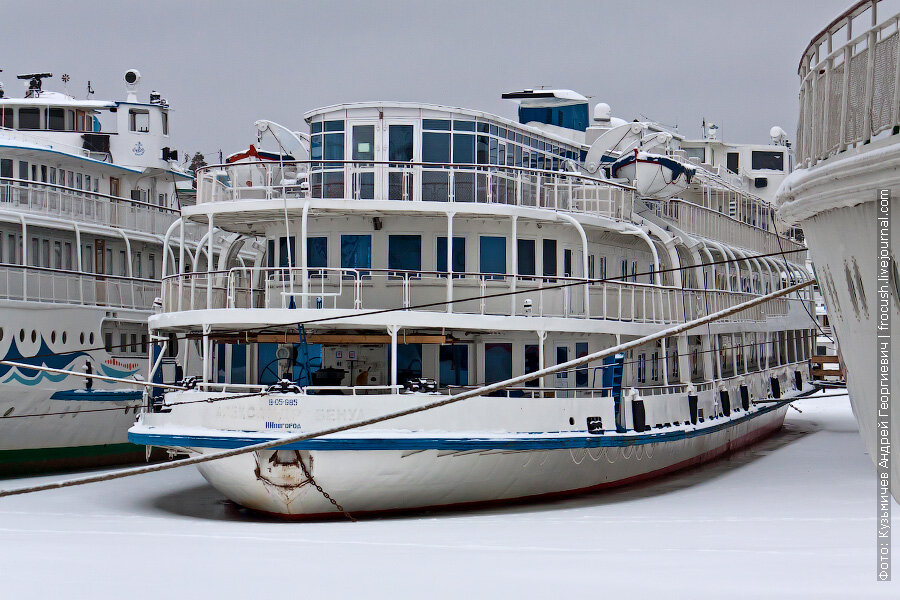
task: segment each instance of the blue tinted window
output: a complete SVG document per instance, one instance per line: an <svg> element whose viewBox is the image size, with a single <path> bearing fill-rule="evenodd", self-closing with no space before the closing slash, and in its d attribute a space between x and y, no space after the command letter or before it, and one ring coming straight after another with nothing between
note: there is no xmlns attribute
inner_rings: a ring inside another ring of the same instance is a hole
<svg viewBox="0 0 900 600"><path fill-rule="evenodd" d="M461 131L475 131L475 121L463 121L455 120L453 123L453 129Z"/></svg>
<svg viewBox="0 0 900 600"><path fill-rule="evenodd" d="M324 160L343 160L344 156L344 133L339 133L337 134L328 134L324 136Z"/></svg>
<svg viewBox="0 0 900 600"><path fill-rule="evenodd" d="M313 135L311 137L310 156L312 160L318 160L322 159L322 135Z"/></svg>
<svg viewBox="0 0 900 600"><path fill-rule="evenodd" d="M344 120L331 120L329 121L325 121L324 127L324 131L329 132L344 131Z"/></svg>
<svg viewBox="0 0 900 600"><path fill-rule="evenodd" d="M423 129L436 130L450 130L450 120L436 119L423 119Z"/></svg>
<svg viewBox="0 0 900 600"><path fill-rule="evenodd" d="M327 237L309 237L307 240L307 265L310 267L327 267Z"/></svg>
<svg viewBox="0 0 900 600"><path fill-rule="evenodd" d="M536 122L548 124L579 131L585 131L589 125L588 112L588 107L586 103L572 105L551 107L520 107L518 113L520 123Z"/></svg>
<svg viewBox="0 0 900 600"><path fill-rule="evenodd" d="M480 236L480 272L485 273L506 274L506 240L504 237Z"/></svg>
<svg viewBox="0 0 900 600"><path fill-rule="evenodd" d="M439 385L442 387L453 385L468 385L468 346L463 344L455 344L453 345L441 345L439 351Z"/></svg>
<svg viewBox="0 0 900 600"><path fill-rule="evenodd" d="M481 133L488 133L490 129L490 127L488 123L484 122L478 122L477 127L477 131Z"/></svg>
<svg viewBox="0 0 900 600"><path fill-rule="evenodd" d="M536 275L535 256L535 240L527 239L517 239L518 275Z"/></svg>
<svg viewBox="0 0 900 600"><path fill-rule="evenodd" d="M458 273L465 272L465 237L453 237L453 246L452 265L454 273ZM441 236L437 238L436 261L436 270L442 272L447 272L447 240L446 236Z"/></svg>
<svg viewBox="0 0 900 600"><path fill-rule="evenodd" d="M244 384L247 382L246 377L246 345L241 344L231 345L232 354L231 355L231 383L236 384Z"/></svg>
<svg viewBox="0 0 900 600"><path fill-rule="evenodd" d="M425 132L423 135L422 158L423 162L440 163L450 163L450 134Z"/></svg>
<svg viewBox="0 0 900 600"><path fill-rule="evenodd" d="M312 134L319 133L322 131L322 122L320 121L315 121L310 124L311 129L310 130Z"/></svg>
<svg viewBox="0 0 900 600"><path fill-rule="evenodd" d="M388 242L388 268L393 269L413 271L421 271L421 235L390 235Z"/></svg>
<svg viewBox="0 0 900 600"><path fill-rule="evenodd" d="M508 379L512 377L512 344L508 343L485 343L484 359L485 369L485 383L489 384ZM495 395L505 395L505 391L495 392Z"/></svg>
<svg viewBox="0 0 900 600"><path fill-rule="evenodd" d="M543 239L543 276L553 276L557 275L557 243L555 239Z"/></svg>
<svg viewBox="0 0 900 600"><path fill-rule="evenodd" d="M539 345L524 345L524 373L531 373L539 370L540 366L540 354ZM538 387L540 384L540 378L525 381L525 385L531 387Z"/></svg>
<svg viewBox="0 0 900 600"><path fill-rule="evenodd" d="M295 250L296 241L294 236L291 236L290 240L290 244L288 244L288 238L282 236L279 240L279 267L287 267L296 265L295 256L296 255Z"/></svg>
<svg viewBox="0 0 900 600"><path fill-rule="evenodd" d="M453 162L470 164L475 162L474 150L475 144L475 136L464 134L453 134Z"/></svg>
<svg viewBox="0 0 900 600"><path fill-rule="evenodd" d="M371 268L371 235L341 235L341 268Z"/></svg>

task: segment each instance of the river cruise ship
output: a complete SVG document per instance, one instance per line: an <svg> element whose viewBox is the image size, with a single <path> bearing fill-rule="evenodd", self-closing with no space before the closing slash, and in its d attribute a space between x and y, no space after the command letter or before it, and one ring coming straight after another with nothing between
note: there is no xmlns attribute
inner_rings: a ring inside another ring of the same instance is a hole
<svg viewBox="0 0 900 600"><path fill-rule="evenodd" d="M533 372L627 342L770 293L807 278L803 244L775 233L772 205L723 174L728 164L712 164L679 148L680 138L652 123L617 120L603 103L591 110L587 98L569 90L526 90L503 95L518 103L518 121L472 110L420 103L374 102L335 105L307 112L303 133L277 129L278 152L264 157L253 149L198 173L198 202L182 211L183 222L236 234L235 243L257 244L262 250L251 265L224 259L216 271L178 269L170 260L163 264L162 310L149 319L154 336L195 339L202 349L203 375L191 389L169 393L130 430L130 440L196 456L373 417ZM610 357L443 407L350 431L202 464L199 470L221 493L250 509L295 517L466 505L560 494L633 482L711 459L780 429L790 399L809 392L808 361L814 339L811 296L801 291Z"/></svg>
<svg viewBox="0 0 900 600"><path fill-rule="evenodd" d="M855 3L812 39L800 59L800 109L796 148L798 169L780 186L778 216L781 228L800 227L805 233L831 327L840 351L854 413L869 454L876 464L890 464L891 491L895 499L900 497L900 460L896 451L900 424L900 409L890 410L890 390L900 390L900 370L890 364L891 322L895 329L900 321L900 286L896 242L891 243L891 233L900 231L900 21L900 14L886 12L879 1L868 0Z"/></svg>
<svg viewBox="0 0 900 600"><path fill-rule="evenodd" d="M16 364L95 373L114 378L147 378L150 343L147 320L159 295L164 236L179 216L178 188L193 178L177 166L177 155L169 141L169 105L156 91L139 100L140 73L132 69L123 75L128 94L123 102L81 98L43 89L52 73L31 73L17 76L28 86L24 97L11 97L0 91L0 358ZM142 388L101 381L94 382L88 391L83 377L2 364L0 368L0 474L115 462L143 457L144 449L127 442L127 431L143 402ZM191 258L204 231L189 224L183 241ZM182 359L173 343L168 370L173 372L175 360ZM181 263L190 269L191 259Z"/></svg>

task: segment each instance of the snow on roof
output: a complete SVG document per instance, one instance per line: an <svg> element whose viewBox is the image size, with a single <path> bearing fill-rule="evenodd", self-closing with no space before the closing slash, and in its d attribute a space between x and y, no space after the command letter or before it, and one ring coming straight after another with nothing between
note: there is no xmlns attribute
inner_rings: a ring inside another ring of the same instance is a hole
<svg viewBox="0 0 900 600"><path fill-rule="evenodd" d="M18 98L8 97L0 98L0 105L43 106L51 105L72 108L78 108L88 110L98 110L111 108L116 106L116 102L96 100L87 100L77 99L59 92L46 91L40 93L39 97L23 98Z"/></svg>

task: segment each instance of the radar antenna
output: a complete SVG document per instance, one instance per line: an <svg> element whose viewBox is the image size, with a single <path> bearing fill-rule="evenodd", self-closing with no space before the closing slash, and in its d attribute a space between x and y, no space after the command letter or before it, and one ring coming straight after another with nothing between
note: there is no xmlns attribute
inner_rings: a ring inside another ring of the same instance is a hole
<svg viewBox="0 0 900 600"><path fill-rule="evenodd" d="M17 79L24 80L29 80L28 89L26 93L26 98L38 97L42 90L42 79L52 77L52 73L30 73L28 74L21 74L17 75Z"/></svg>

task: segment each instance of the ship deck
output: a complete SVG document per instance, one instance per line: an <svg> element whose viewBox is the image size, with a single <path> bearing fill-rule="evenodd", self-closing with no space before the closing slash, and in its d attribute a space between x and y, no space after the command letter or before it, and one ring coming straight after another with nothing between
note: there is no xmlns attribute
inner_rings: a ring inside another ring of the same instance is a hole
<svg viewBox="0 0 900 600"><path fill-rule="evenodd" d="M790 411L783 431L726 459L640 485L564 499L463 512L413 514L352 522L280 522L238 509L207 484L193 467L75 488L0 500L0 561L5 566L0 588L4 597L45 597L49 588L70 598L124 595L134 599L165 596L232 597L291 588L311 597L416 597L457 598L462 596L557 597L593 590L695 599L700 589L730 597L762 597L775 588L782 597L855 597L886 594L900 585L875 583L875 491L873 467L863 448L846 396L816 396L795 402L803 412ZM3 488L49 479L44 477L2 481Z"/></svg>

